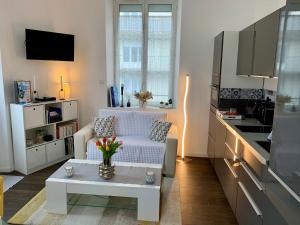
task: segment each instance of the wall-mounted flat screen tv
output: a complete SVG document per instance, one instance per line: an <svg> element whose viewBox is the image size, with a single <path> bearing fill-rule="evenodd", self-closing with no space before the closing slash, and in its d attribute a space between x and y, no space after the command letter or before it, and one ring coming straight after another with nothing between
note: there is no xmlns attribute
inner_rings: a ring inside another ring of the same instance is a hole
<svg viewBox="0 0 300 225"><path fill-rule="evenodd" d="M25 39L26 47L26 55L27 59L36 60L44 60L67 61L74 61L74 35L58 33L43 31L27 29L25 31L26 41Z"/></svg>

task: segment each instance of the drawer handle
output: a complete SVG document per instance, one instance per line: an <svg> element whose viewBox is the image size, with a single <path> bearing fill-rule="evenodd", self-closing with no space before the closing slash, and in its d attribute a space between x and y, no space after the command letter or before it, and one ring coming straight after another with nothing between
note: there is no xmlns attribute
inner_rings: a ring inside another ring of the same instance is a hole
<svg viewBox="0 0 300 225"><path fill-rule="evenodd" d="M35 150L38 151L38 149Z"/></svg>
<svg viewBox="0 0 300 225"><path fill-rule="evenodd" d="M33 108L34 112L36 109L37 108Z"/></svg>
<svg viewBox="0 0 300 225"><path fill-rule="evenodd" d="M263 189L260 183L250 170L246 165L244 162L240 162L240 164L245 171L251 179L255 184L259 190L260 191L264 190Z"/></svg>
<svg viewBox="0 0 300 225"><path fill-rule="evenodd" d="M277 175L271 170L273 169L268 168L268 172L283 186L286 190L296 201L300 203L300 198L286 183Z"/></svg>
<svg viewBox="0 0 300 225"><path fill-rule="evenodd" d="M224 158L224 160L226 164L235 178L237 179L238 177L236 173L232 168L228 160Z"/></svg>
<svg viewBox="0 0 300 225"><path fill-rule="evenodd" d="M236 155L236 154L231 148L228 144L229 143L225 143L225 145L233 155L237 158L238 158Z"/></svg>
<svg viewBox="0 0 300 225"><path fill-rule="evenodd" d="M73 103L70 103L70 107L72 104Z"/></svg>
<svg viewBox="0 0 300 225"><path fill-rule="evenodd" d="M257 215L258 216L262 216L262 214L260 210L253 199L252 198L249 193L245 187L242 182L239 181L238 183L241 189L250 203L252 207Z"/></svg>
<svg viewBox="0 0 300 225"><path fill-rule="evenodd" d="M53 144L56 146L56 143Z"/></svg>

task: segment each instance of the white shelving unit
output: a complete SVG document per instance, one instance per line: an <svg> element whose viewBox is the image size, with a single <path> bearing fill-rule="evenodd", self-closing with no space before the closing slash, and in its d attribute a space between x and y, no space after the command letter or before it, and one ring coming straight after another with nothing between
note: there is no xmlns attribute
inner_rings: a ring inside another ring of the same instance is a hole
<svg viewBox="0 0 300 225"><path fill-rule="evenodd" d="M72 136L75 131L79 129L78 102L76 99L70 99L66 100L62 100L37 103L31 103L23 105L19 104L10 104L14 154L15 170L26 175L73 157L74 153L67 153L65 142L67 138ZM54 136L52 141L45 141L41 143L35 143L31 146L27 146L26 140L30 139L35 142L37 130L43 130L46 134ZM48 123L47 116L48 118L47 111L50 107L61 108L62 120L58 122ZM70 125L73 124L74 129L64 134L63 137L58 136L59 127L65 125Z"/></svg>

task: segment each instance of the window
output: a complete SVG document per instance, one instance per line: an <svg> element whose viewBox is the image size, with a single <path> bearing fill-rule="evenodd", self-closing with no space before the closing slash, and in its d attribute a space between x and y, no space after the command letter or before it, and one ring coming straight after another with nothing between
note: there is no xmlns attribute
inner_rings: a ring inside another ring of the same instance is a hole
<svg viewBox="0 0 300 225"><path fill-rule="evenodd" d="M120 86L124 84L126 96L131 96L136 92L143 90L151 91L153 95L153 99L150 104L155 105L162 101L166 101L173 98L175 47L175 12L176 6L174 0L157 1L149 0L133 0L129 1L123 0L116 0L115 23L115 65L116 85Z"/></svg>

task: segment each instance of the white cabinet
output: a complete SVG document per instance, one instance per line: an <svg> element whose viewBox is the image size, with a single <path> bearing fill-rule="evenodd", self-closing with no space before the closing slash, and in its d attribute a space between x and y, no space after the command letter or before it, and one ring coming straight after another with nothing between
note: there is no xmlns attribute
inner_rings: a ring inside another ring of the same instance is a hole
<svg viewBox="0 0 300 225"><path fill-rule="evenodd" d="M63 105L63 120L72 120L77 118L78 116L78 108L77 101L70 101L68 102L64 102Z"/></svg>
<svg viewBox="0 0 300 225"><path fill-rule="evenodd" d="M57 160L65 156L65 153L64 140L60 140L46 144L46 150L47 160L48 162L52 162Z"/></svg>
<svg viewBox="0 0 300 225"><path fill-rule="evenodd" d="M45 120L44 105L38 105L34 106L24 107L24 117L25 129L27 129L42 126L45 124Z"/></svg>
<svg viewBox="0 0 300 225"><path fill-rule="evenodd" d="M77 99L70 99L66 100L62 100L36 103L20 104L10 104L10 105L14 158L14 164L15 170L23 174L27 175L57 163L73 157L74 150L72 145L73 139L73 134L79 129L78 120L78 109L79 105ZM58 133L61 127L68 128L69 132L67 137L59 137ZM65 142L69 144L66 147Z"/></svg>
<svg viewBox="0 0 300 225"><path fill-rule="evenodd" d="M46 158L45 145L41 145L43 146L34 147L34 148L27 149L27 165L28 169L31 169L42 165L46 163Z"/></svg>

